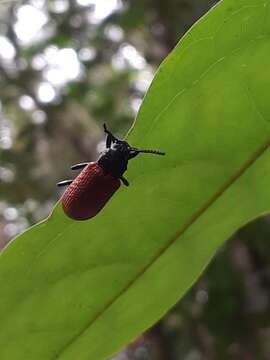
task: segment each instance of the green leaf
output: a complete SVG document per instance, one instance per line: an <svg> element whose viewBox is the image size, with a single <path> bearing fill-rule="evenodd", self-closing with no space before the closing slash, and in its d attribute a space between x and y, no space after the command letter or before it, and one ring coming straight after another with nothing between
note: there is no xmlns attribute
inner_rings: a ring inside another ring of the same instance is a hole
<svg viewBox="0 0 270 360"><path fill-rule="evenodd" d="M160 68L140 110L136 124L129 137L130 143L142 148L150 147L167 151L166 157L141 156L131 161L127 175L131 184L129 188L122 187L99 215L90 221L78 222L67 219L58 204L50 218L21 235L6 248L0 259L0 317L1 321L0 340L0 360L35 359L103 359L107 358L163 316L179 299L198 277L222 243L241 226L270 209L270 108L269 95L270 73L269 59L270 47L270 15L269 0L224 0L192 28Z"/></svg>

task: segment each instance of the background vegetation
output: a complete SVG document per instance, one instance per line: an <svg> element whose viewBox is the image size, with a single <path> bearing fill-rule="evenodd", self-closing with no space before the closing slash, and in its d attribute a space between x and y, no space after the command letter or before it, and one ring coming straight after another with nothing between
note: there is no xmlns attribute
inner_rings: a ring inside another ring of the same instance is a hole
<svg viewBox="0 0 270 360"><path fill-rule="evenodd" d="M99 0L60 0L50 1L34 0L0 4L0 182L0 246L4 247L9 240L29 226L47 216L60 194L55 185L57 181L69 177L69 164L96 158L103 141L102 123L106 121L109 127L122 136L130 126L158 65L192 24L213 5L215 1L197 0L188 1L180 0L139 0L135 1ZM189 359L269 359L270 347L267 340L270 335L269 318L269 297L270 283L268 238L270 231L269 219L264 217L242 229L217 255L202 277L185 297L163 320L116 357L118 359Z"/></svg>

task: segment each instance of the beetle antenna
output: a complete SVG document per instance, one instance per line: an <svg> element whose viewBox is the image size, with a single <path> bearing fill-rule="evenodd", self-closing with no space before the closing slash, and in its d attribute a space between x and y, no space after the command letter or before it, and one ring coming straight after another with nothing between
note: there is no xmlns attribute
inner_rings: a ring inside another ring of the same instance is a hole
<svg viewBox="0 0 270 360"><path fill-rule="evenodd" d="M105 123L103 124L104 132L113 138L115 138L113 134L108 130L106 124Z"/></svg>
<svg viewBox="0 0 270 360"><path fill-rule="evenodd" d="M104 131L108 136L108 140L106 145L111 145L111 142L119 142L120 140L115 137L107 128L107 127L105 123L103 125ZM105 147L109 147L111 146L107 146Z"/></svg>
<svg viewBox="0 0 270 360"><path fill-rule="evenodd" d="M164 152L157 150L142 150L138 149L138 151L137 149L138 153L147 153L159 155L165 155L165 152Z"/></svg>

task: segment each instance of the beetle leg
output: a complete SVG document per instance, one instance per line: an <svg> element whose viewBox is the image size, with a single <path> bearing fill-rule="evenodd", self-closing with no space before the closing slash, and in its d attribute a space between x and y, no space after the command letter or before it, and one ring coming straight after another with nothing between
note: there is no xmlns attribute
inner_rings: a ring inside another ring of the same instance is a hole
<svg viewBox="0 0 270 360"><path fill-rule="evenodd" d="M88 162L84 162L86 163L82 163L76 164L72 166L71 167L72 170L77 170L82 169L88 165L90 163Z"/></svg>
<svg viewBox="0 0 270 360"><path fill-rule="evenodd" d="M121 180L125 186L129 186L129 182L122 176L120 178Z"/></svg>
<svg viewBox="0 0 270 360"><path fill-rule="evenodd" d="M105 123L103 124L104 130L104 131L107 135L106 142L106 148L110 148L112 143L115 142L119 142L119 138L118 140L107 128Z"/></svg>
<svg viewBox="0 0 270 360"><path fill-rule="evenodd" d="M60 182L59 183L58 181L57 186L62 187L62 186L66 186L70 185L73 181L74 180L65 180Z"/></svg>
<svg viewBox="0 0 270 360"><path fill-rule="evenodd" d="M112 137L110 133L107 134L106 143L106 148L110 148L112 143Z"/></svg>

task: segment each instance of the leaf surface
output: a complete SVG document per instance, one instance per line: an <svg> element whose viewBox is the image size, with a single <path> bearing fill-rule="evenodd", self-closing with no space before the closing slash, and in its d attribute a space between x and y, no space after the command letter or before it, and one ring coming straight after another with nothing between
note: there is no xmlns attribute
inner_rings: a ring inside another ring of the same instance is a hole
<svg viewBox="0 0 270 360"><path fill-rule="evenodd" d="M199 276L221 244L241 226L270 209L270 107L269 96L270 74L269 60L270 46L270 13L269 0L224 0L196 24L186 35L161 66L143 103L135 125L129 135L129 142L136 147L166 150L166 157L142 155L130 162L127 177L131 184L129 188L121 187L101 213L90 221L78 222L66 218L59 204L48 219L20 235L5 249L0 258L0 317L1 321L0 340L0 356L1 360L34 359L106 359L163 316L181 297Z"/></svg>

